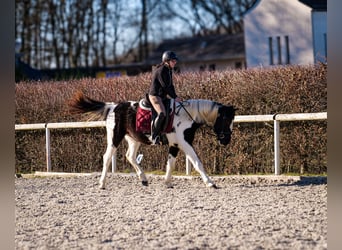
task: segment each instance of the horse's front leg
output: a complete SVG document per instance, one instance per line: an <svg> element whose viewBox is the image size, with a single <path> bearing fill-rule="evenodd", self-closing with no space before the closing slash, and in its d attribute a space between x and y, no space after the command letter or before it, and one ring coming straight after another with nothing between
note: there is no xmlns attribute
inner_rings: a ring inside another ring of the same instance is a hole
<svg viewBox="0 0 342 250"><path fill-rule="evenodd" d="M200 175L205 184L209 187L217 188L217 186L215 184L209 177L206 173L204 169L203 165L198 156L194 150L192 146L187 143L185 143L184 147L183 145L183 150L186 155L189 159L195 169Z"/></svg>
<svg viewBox="0 0 342 250"><path fill-rule="evenodd" d="M134 168L139 178L144 186L148 186L148 182L144 172L140 167L136 160L137 154L137 152L139 148L141 143L136 141L131 137L127 135L126 134L125 138L128 144L128 149L126 153L126 158Z"/></svg>
<svg viewBox="0 0 342 250"><path fill-rule="evenodd" d="M169 149L169 152L167 164L166 168L165 183L168 188L172 188L173 187L171 181L172 170L174 169L175 164L177 155L179 151L179 148L175 146L171 146Z"/></svg>

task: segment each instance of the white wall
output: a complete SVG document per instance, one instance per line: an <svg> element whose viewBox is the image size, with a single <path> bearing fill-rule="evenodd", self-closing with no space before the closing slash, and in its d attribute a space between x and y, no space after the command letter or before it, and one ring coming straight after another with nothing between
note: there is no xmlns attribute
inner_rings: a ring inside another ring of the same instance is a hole
<svg viewBox="0 0 342 250"><path fill-rule="evenodd" d="M247 12L244 17L245 41L246 61L247 67L266 66L270 66L270 58L269 37L272 37L273 45L272 47L274 64L278 66L278 54L277 37L280 37L281 47L281 54L282 64L286 64L286 55L285 36L289 37L289 46L290 64L310 64L314 63L312 32L311 9L297 0L260 0L256 6Z"/></svg>
<svg viewBox="0 0 342 250"><path fill-rule="evenodd" d="M198 62L181 62L176 65L180 67L181 72L200 72L200 67L201 65L205 65L205 71L209 71L209 65L214 64L215 66L215 71L222 71L227 70L236 69L236 63L241 63L241 68L245 68L245 61L244 57L240 57L242 58L237 58L230 60L217 60Z"/></svg>

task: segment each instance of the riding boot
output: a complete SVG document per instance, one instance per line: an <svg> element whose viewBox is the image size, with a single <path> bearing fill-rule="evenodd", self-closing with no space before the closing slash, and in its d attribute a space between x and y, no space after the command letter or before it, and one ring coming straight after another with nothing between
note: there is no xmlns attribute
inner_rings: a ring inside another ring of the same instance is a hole
<svg viewBox="0 0 342 250"><path fill-rule="evenodd" d="M162 111L155 119L152 128L152 138L153 144L160 144L160 133L162 129L165 119L165 115Z"/></svg>

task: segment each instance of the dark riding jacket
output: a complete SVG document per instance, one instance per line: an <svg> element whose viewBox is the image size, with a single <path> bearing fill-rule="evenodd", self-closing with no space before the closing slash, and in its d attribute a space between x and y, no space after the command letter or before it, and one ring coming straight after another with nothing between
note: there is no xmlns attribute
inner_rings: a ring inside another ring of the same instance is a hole
<svg viewBox="0 0 342 250"><path fill-rule="evenodd" d="M172 76L172 70L168 65L164 64L160 65L159 64L153 73L152 78L152 83L150 87L149 94L155 96L160 96L162 100L166 99L168 94L171 98L175 98L177 97L173 83Z"/></svg>

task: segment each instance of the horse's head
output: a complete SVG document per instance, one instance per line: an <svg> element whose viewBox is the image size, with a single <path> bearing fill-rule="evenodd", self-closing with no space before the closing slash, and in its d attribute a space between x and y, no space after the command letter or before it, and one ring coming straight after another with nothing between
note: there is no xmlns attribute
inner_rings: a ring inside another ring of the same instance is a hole
<svg viewBox="0 0 342 250"><path fill-rule="evenodd" d="M217 118L214 125L214 130L220 143L220 144L227 145L230 143L233 125L234 115L235 117L235 112L237 109L232 106L221 105L218 110L218 113Z"/></svg>

